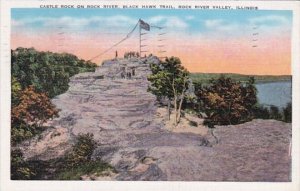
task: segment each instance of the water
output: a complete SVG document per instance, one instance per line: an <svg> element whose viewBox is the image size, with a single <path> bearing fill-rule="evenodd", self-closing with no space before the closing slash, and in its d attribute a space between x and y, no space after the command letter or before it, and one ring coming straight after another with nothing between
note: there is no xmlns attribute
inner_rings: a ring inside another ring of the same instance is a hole
<svg viewBox="0 0 300 191"><path fill-rule="evenodd" d="M259 103L265 105L274 105L280 108L281 108L285 107L288 102L291 102L292 98L292 85L291 81L285 81L283 82L274 82L266 83L256 84L256 87L258 91L257 95L259 100Z"/></svg>

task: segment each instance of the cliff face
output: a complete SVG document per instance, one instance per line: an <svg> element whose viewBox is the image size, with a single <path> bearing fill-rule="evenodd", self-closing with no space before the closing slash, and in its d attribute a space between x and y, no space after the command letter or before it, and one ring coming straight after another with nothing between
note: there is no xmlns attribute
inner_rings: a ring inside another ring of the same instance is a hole
<svg viewBox="0 0 300 191"><path fill-rule="evenodd" d="M93 133L98 146L93 155L94 159L101 159L113 165L119 173L112 178L118 180L173 180L186 181L190 180L199 181L209 180L240 181L289 181L290 170L289 141L291 137L291 125L276 121L268 120L255 120L251 122L235 126L217 127L214 133L220 139L218 144L209 144L215 142L212 137L190 133L177 133L169 131L165 128L164 117L158 116L155 96L147 92L148 82L147 77L150 73L149 63L159 62L154 56L143 59L122 59L111 61L107 61L93 73L83 73L72 77L69 90L65 93L53 99L53 103L60 109L60 117L48 123L55 128L44 133L41 139L31 141L24 150L26 158L35 158L46 160L61 156L70 146L75 135L82 133Z"/></svg>

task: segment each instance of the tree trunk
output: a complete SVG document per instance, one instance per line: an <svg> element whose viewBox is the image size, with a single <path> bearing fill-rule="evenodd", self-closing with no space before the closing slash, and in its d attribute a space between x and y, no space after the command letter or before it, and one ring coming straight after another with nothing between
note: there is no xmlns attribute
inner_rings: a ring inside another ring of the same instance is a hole
<svg viewBox="0 0 300 191"><path fill-rule="evenodd" d="M172 86L174 97L174 115L175 113L174 121L174 125L177 126L177 92L175 88L175 82L174 77L172 81Z"/></svg>
<svg viewBox="0 0 300 191"><path fill-rule="evenodd" d="M177 113L178 115L177 110L177 97L175 94L174 99L174 115L175 113L174 122L175 126L177 126Z"/></svg>
<svg viewBox="0 0 300 191"><path fill-rule="evenodd" d="M168 112L167 110L168 116L168 120L170 120L170 106L171 102L170 104L170 99L168 99Z"/></svg>
<svg viewBox="0 0 300 191"><path fill-rule="evenodd" d="M183 92L180 99L179 108L178 106L178 110L177 113L178 111L177 118L177 120L176 118L178 124L180 122L181 114L181 110L184 97L183 94L184 94Z"/></svg>
<svg viewBox="0 0 300 191"><path fill-rule="evenodd" d="M180 96L180 101L179 106L177 111L176 120L178 124L180 121L181 116L181 112L182 104L184 99L184 95L186 90L185 86L186 84L186 78L184 81L183 90Z"/></svg>

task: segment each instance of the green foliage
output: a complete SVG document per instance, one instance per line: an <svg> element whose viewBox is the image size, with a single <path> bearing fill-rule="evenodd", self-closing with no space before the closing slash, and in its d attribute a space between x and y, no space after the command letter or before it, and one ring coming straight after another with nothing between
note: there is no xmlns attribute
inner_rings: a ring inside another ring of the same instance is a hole
<svg viewBox="0 0 300 191"><path fill-rule="evenodd" d="M89 61L80 60L75 56L70 54L64 53L61 54L49 52L39 52L32 48L17 48L16 50L12 50L11 58L12 64L12 77L16 79L21 85L21 88L24 89L32 84L38 92L42 92L47 93L50 98L51 98L64 92L68 89L69 78L74 75L80 72L94 71L96 66L97 65Z"/></svg>
<svg viewBox="0 0 300 191"><path fill-rule="evenodd" d="M86 134L82 134L78 135L76 144L73 147L72 151L67 155L66 160L68 167L73 168L78 166L82 163L84 163L91 160L91 157L95 148L96 148L96 143L94 139L93 138L93 134L88 133Z"/></svg>
<svg viewBox="0 0 300 191"><path fill-rule="evenodd" d="M266 107L260 106L262 105L258 105L254 107L253 110L254 118L265 119L270 119L270 112L268 108Z"/></svg>
<svg viewBox="0 0 300 191"><path fill-rule="evenodd" d="M87 161L83 163L70 169L66 169L57 174L57 179L60 180L80 180L80 178L81 176L86 174L88 175L95 174L98 176L102 175L102 172L107 170L111 170L114 171L112 167L108 164L101 161Z"/></svg>
<svg viewBox="0 0 300 191"><path fill-rule="evenodd" d="M175 121L175 126L179 122L181 110L182 103L185 96L186 91L188 87L189 72L182 66L180 59L175 57L167 58L164 62L160 62L159 64L152 64L150 65L152 73L147 79L151 82L151 86L147 89L159 98L166 98L173 101L173 106L176 114Z"/></svg>
<svg viewBox="0 0 300 191"><path fill-rule="evenodd" d="M76 142L72 149L72 151L65 157L64 168L61 169L57 176L57 179L62 180L79 180L81 175L89 174L87 175L94 174L101 175L102 172L106 170L113 170L113 169L109 164L105 163L100 160L92 160L91 157L96 147L96 143L94 139L93 138L93 134L88 133L86 134L81 134L76 137Z"/></svg>
<svg viewBox="0 0 300 191"><path fill-rule="evenodd" d="M149 77L148 75L148 79L151 83L151 87L150 85L149 90L150 91L154 94L159 97L166 97L171 99L181 94L187 89L187 85L188 85L186 82L188 78L188 72L182 65L180 59L175 57L170 57L172 58L166 58L165 62L162 62L158 64L151 64L151 69L152 73ZM173 90L175 89L176 91Z"/></svg>
<svg viewBox="0 0 300 191"><path fill-rule="evenodd" d="M255 86L255 78L253 77L249 77L247 81L242 84L241 85L241 89L242 103L245 108L246 108L248 117L246 118L249 118L245 120L247 120L253 118L254 114L253 115L253 110L258 103L257 92L257 90Z"/></svg>
<svg viewBox="0 0 300 191"><path fill-rule="evenodd" d="M283 117L280 112L278 107L271 105L270 108L270 118L273 119L282 120Z"/></svg>
<svg viewBox="0 0 300 191"><path fill-rule="evenodd" d="M17 150L13 150L11 154L11 175L12 179L17 180L27 180L51 178L55 179L64 180L79 180L81 175L92 175L101 176L106 175L110 172L115 172L114 168L110 165L100 160L92 160L91 157L93 152L96 147L96 143L93 138L93 134L81 134L76 137L76 142L73 147L71 151L64 157L57 159L52 159L47 161L33 160L25 161L22 153L19 149Z"/></svg>
<svg viewBox="0 0 300 191"><path fill-rule="evenodd" d="M292 105L293 104L289 103L284 108L280 109L277 107L273 105L272 105L269 107L260 106L256 106L253 112L255 116L255 118L264 119L273 119L290 123L292 122Z"/></svg>
<svg viewBox="0 0 300 191"><path fill-rule="evenodd" d="M291 102L287 104L287 105L283 110L283 121L288 122L286 123L291 123L292 121L292 104Z"/></svg>
<svg viewBox="0 0 300 191"><path fill-rule="evenodd" d="M36 134L37 128L36 128L33 126L27 124L23 122L23 123L16 124L12 124L13 126L11 128L11 144L14 145L17 143L19 143L24 140L31 138Z"/></svg>
<svg viewBox="0 0 300 191"><path fill-rule="evenodd" d="M29 167L28 163L25 162L23 157L23 153L18 149L11 151L11 179L14 180L28 180L34 177L37 174Z"/></svg>
<svg viewBox="0 0 300 191"><path fill-rule="evenodd" d="M252 110L257 103L256 93L256 89L254 85L255 82L254 78L250 78L247 83L243 84L235 81L230 78L224 77L226 76L222 76L216 80L212 79L209 86L204 86L200 84L196 84L195 89L195 93L198 98L199 108L205 112L206 118L204 124L210 127L214 127L214 125L221 125L236 124L251 120L253 116Z"/></svg>
<svg viewBox="0 0 300 191"><path fill-rule="evenodd" d="M18 105L19 104L19 100L21 89L22 91L21 85L14 76L13 78L12 76L11 87L11 92L12 106Z"/></svg>

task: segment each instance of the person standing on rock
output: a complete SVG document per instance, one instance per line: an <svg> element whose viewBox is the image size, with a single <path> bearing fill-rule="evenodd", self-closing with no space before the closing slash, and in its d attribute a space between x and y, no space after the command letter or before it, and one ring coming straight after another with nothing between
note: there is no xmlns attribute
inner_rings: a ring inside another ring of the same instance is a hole
<svg viewBox="0 0 300 191"><path fill-rule="evenodd" d="M118 51L116 51L115 54L115 58L118 58Z"/></svg>

